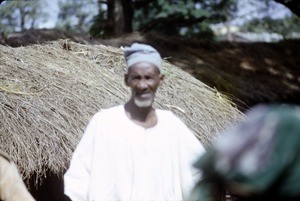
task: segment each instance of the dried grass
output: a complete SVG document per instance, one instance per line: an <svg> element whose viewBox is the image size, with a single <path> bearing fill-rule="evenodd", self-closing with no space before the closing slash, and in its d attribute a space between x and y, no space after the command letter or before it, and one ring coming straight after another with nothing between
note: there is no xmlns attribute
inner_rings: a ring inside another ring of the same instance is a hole
<svg viewBox="0 0 300 201"><path fill-rule="evenodd" d="M33 173L38 175L37 183L42 181L48 169L60 176L66 169L73 151L82 135L85 127L92 115L100 109L123 103L129 98L130 91L123 83L123 78L126 68L121 49L100 45L84 45L66 40L60 40L46 44L15 48L0 46L0 117L1 121L0 128L0 148L8 152L19 166L21 172L25 180L29 179ZM165 84L159 89L155 105L159 108L171 110L183 119L205 145L209 144L214 137L230 123L239 121L243 114L237 110L234 104L221 94L191 76L179 68L164 61L163 69L166 76Z"/></svg>

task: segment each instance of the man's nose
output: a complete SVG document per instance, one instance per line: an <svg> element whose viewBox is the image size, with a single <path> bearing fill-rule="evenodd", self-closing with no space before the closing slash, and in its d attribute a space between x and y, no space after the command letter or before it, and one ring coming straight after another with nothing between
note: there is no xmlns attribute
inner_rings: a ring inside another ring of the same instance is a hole
<svg viewBox="0 0 300 201"><path fill-rule="evenodd" d="M148 85L146 81L144 80L140 80L138 84L138 88L141 90L147 89Z"/></svg>

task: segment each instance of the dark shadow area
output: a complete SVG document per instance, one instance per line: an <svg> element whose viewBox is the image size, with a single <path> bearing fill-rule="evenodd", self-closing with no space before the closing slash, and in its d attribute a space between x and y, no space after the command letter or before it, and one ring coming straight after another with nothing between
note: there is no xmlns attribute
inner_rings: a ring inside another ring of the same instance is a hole
<svg viewBox="0 0 300 201"><path fill-rule="evenodd" d="M300 61L300 40L284 41L273 43L254 42L252 43L222 42L202 41L166 38L166 37L150 34L146 39L159 48L168 61L188 72L196 78L211 87L216 89L227 96L238 106L241 111L244 111L250 107L260 103L281 103L300 104L300 71L299 67Z"/></svg>
<svg viewBox="0 0 300 201"><path fill-rule="evenodd" d="M37 175L34 175L30 178L29 183L29 190L30 192L36 200L37 201L72 201L65 195L64 194L64 190L63 177L59 177L55 174L49 171L48 170L45 177L43 177L43 180L40 185L36 184L36 181Z"/></svg>

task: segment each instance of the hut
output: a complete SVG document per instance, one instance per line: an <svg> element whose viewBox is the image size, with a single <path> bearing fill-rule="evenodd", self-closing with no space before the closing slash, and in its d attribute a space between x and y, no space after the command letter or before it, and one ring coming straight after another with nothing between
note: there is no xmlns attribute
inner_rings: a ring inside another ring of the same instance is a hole
<svg viewBox="0 0 300 201"><path fill-rule="evenodd" d="M123 74L127 71L123 55L122 49L103 45L93 45L81 44L67 40L59 40L47 43L15 48L0 45L0 148L9 153L18 166L23 178L29 189L36 199L54 201L67 200L63 195L63 183L62 176L68 167L71 156L81 137L86 125L93 114L102 108L106 108L114 105L121 104L129 98L130 91L124 84ZM216 90L209 87L189 74L165 60L163 64L163 70L166 77L165 83L158 91L155 106L158 108L171 110L180 117L190 127L201 142L207 145L230 123L238 121L244 116L231 101Z"/></svg>

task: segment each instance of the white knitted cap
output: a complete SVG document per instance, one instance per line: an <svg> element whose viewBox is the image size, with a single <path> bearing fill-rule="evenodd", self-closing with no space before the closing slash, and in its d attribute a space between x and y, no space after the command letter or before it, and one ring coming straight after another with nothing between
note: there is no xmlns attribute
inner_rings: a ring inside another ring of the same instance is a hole
<svg viewBox="0 0 300 201"><path fill-rule="evenodd" d="M158 68L161 73L162 71L162 66L161 68L162 63L162 59L160 55L156 49L149 45L138 43L134 43L129 47L125 47L124 49L124 53L125 59L127 63L127 67L129 68L133 65L139 62L146 62L150 63L154 65Z"/></svg>

